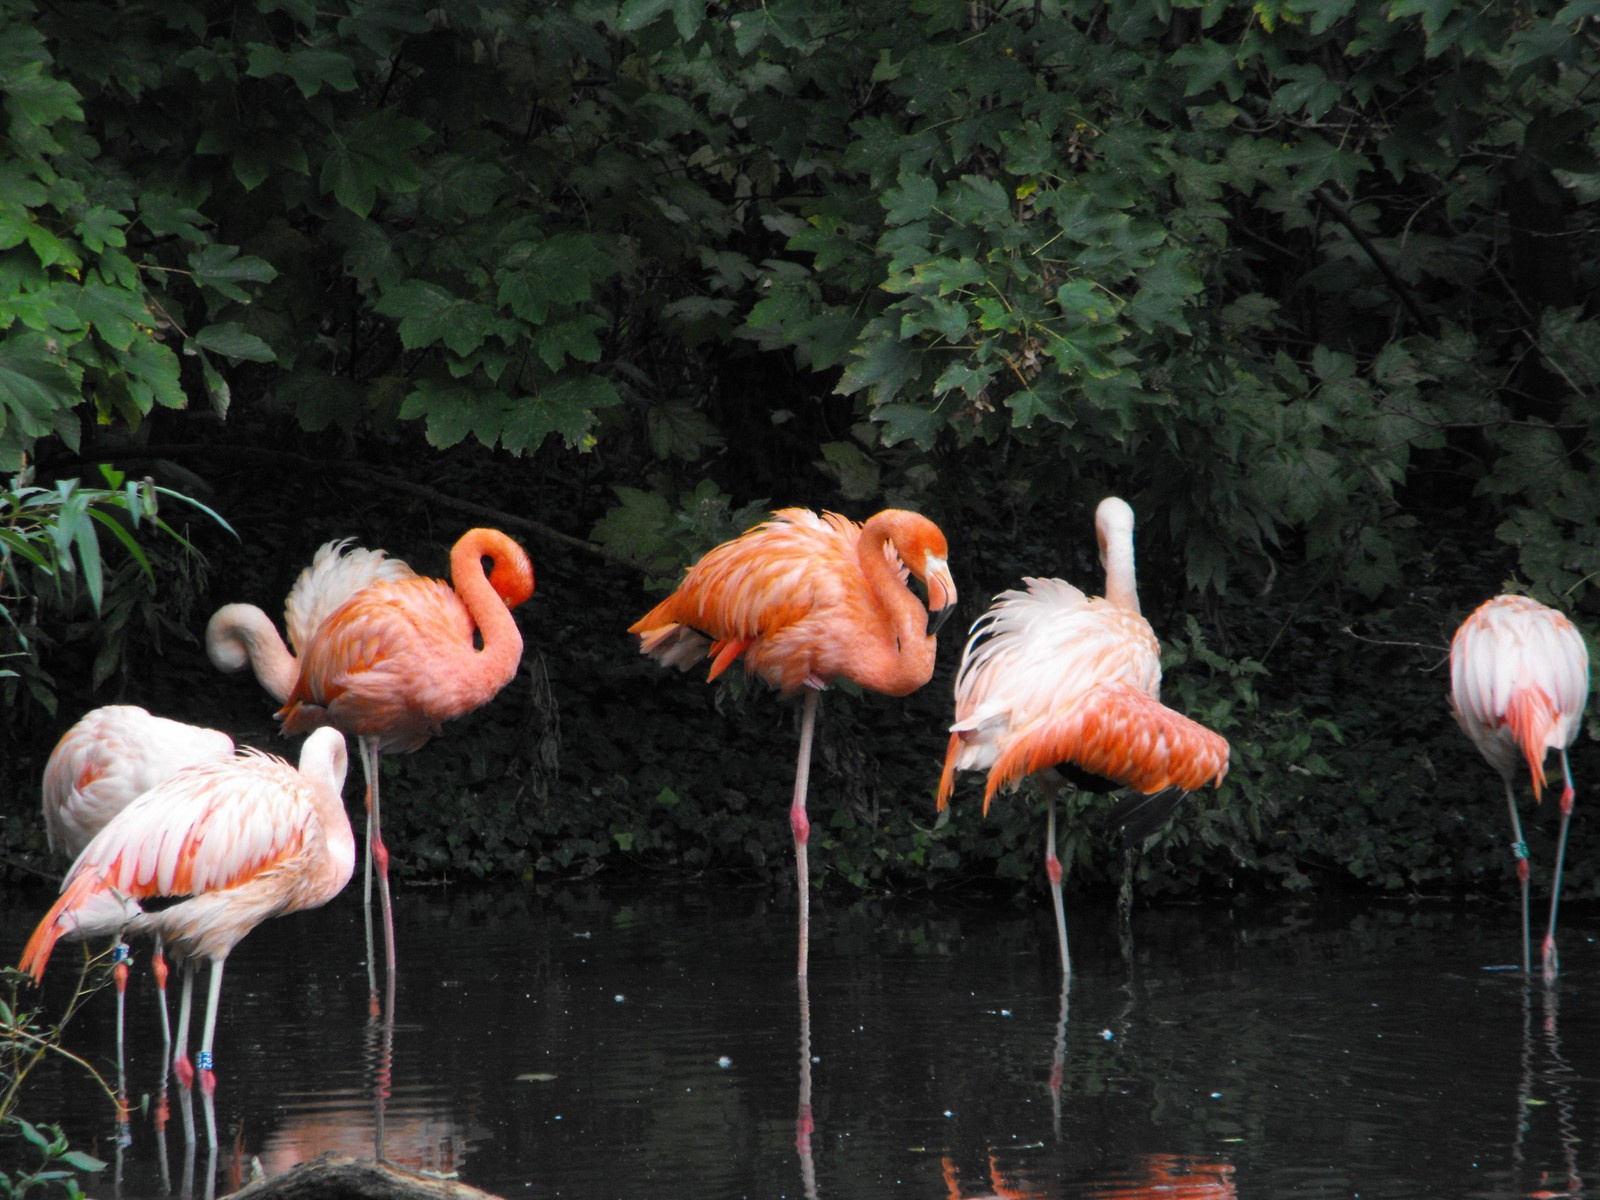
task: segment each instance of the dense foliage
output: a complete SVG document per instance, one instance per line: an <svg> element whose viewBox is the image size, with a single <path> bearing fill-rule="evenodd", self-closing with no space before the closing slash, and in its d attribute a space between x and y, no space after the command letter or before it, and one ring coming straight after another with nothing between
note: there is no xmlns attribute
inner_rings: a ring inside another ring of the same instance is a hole
<svg viewBox="0 0 1600 1200"><path fill-rule="evenodd" d="M416 799L395 806L398 866L441 876L646 867L781 871L790 715L757 690L657 675L620 634L690 557L774 504L926 510L949 532L966 615L1025 573L1098 584L1088 514L1111 491L1136 505L1145 607L1169 650L1167 699L1231 738L1234 768L1222 792L1194 801L1135 869L1146 894L1355 880L1393 893L1505 886L1498 784L1449 722L1440 667L1452 628L1479 599L1514 585L1600 628L1595 195L1600 194L1594 4L1438 1L861 0L411 3L407 0L86 3L0 0L0 470L54 486L107 460L205 500L241 533L237 545L205 518L185 534L211 556L209 580L180 558L163 571L167 632L195 637L207 605L242 598L273 608L320 539L355 534L437 572L455 531L488 518L529 539L542 586L522 621L532 646L524 685L399 768ZM1039 825L1025 804L935 821L930 801L956 638L932 685L907 702L830 696L819 768L819 871L858 887L1033 877ZM218 707L270 740L262 701L210 673L195 647L57 654L96 625L69 605L33 678L60 698L61 719L28 705L2 718L17 830L51 734L80 709L120 697L217 722ZM1123 869L1089 820L1070 823L1064 855L1102 881ZM1577 891L1600 888L1578 845Z"/></svg>

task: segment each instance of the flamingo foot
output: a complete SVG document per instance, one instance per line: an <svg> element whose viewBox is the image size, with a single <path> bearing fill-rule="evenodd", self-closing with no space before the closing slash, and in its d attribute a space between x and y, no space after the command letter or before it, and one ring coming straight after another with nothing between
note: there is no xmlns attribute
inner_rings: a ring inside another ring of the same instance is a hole
<svg viewBox="0 0 1600 1200"><path fill-rule="evenodd" d="M1548 934L1543 945L1542 964L1544 982L1548 985L1555 981L1559 973L1559 959L1553 937Z"/></svg>

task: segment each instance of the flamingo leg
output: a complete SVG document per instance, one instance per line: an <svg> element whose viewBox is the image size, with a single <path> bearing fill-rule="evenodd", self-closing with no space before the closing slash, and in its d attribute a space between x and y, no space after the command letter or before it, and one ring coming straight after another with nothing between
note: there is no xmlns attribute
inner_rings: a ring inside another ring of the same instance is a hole
<svg viewBox="0 0 1600 1200"><path fill-rule="evenodd" d="M198 1061L198 1070L205 1113L209 1142L213 1149L218 1144L214 1106L214 1096L216 1085L213 1067L213 1043L225 958L220 957L213 960L209 989L207 1009Z"/></svg>
<svg viewBox="0 0 1600 1200"><path fill-rule="evenodd" d="M152 973L157 986L163 1038L163 1061L170 1059L172 1044L172 1034L166 989L169 976L169 967L164 952L161 936L157 934L151 963Z"/></svg>
<svg viewBox="0 0 1600 1200"><path fill-rule="evenodd" d="M187 1052L192 1004L193 976L194 972L192 959L184 963L184 976L180 999L180 1010L172 1061L173 1072L181 1089L186 1091L192 1086L194 1074Z"/></svg>
<svg viewBox="0 0 1600 1200"><path fill-rule="evenodd" d="M368 784L369 806L369 853L375 872L384 927L386 972L391 982L395 974L397 961L388 871L389 855L381 834L380 781L380 747L377 739L363 736L359 743Z"/></svg>
<svg viewBox="0 0 1600 1200"><path fill-rule="evenodd" d="M1548 930L1543 946L1542 959L1543 978L1546 984L1553 983L1559 972L1559 961L1554 942L1565 852L1571 815L1574 804L1575 794L1566 749L1561 749L1561 755L1563 767L1564 785L1561 801L1561 819L1556 864L1553 878Z"/></svg>
<svg viewBox="0 0 1600 1200"><path fill-rule="evenodd" d="M366 834L366 852L363 856L364 863L363 878L363 901L366 947L366 960L369 983L369 1003L370 1015L376 1016L378 1011L375 946L372 904L373 880L373 866L371 850L373 831L373 823L371 803L371 786L369 781L366 791L365 806L367 811ZM365 756L363 752L362 759L365 774Z"/></svg>
<svg viewBox="0 0 1600 1200"><path fill-rule="evenodd" d="M808 965L809 917L809 878L807 849L810 825L806 810L806 801L815 719L819 696L817 690L808 690L805 696L794 792L790 815L795 849L799 910L798 977L807 977Z"/></svg>
<svg viewBox="0 0 1600 1200"><path fill-rule="evenodd" d="M1509 777L1506 781L1507 802L1513 829L1513 849L1521 891L1523 971L1525 977L1531 976L1530 933L1529 920L1529 867L1525 842L1511 782Z"/></svg>
<svg viewBox="0 0 1600 1200"><path fill-rule="evenodd" d="M126 1124L128 1115L124 1058L125 1038L125 996L130 970L131 951L127 944L119 939L113 950L113 974L117 991L116 1018L116 1039L118 1120L119 1124Z"/></svg>
<svg viewBox="0 0 1600 1200"><path fill-rule="evenodd" d="M1045 861L1047 877L1051 888L1063 976L1069 976L1071 971L1062 892L1063 871L1056 850L1056 787L1048 782L1043 784L1047 795L1047 841Z"/></svg>

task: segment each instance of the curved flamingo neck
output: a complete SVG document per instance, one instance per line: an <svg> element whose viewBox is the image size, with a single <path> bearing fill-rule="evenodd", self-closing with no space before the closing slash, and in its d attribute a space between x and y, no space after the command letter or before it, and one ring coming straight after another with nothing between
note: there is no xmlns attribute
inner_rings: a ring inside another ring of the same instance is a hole
<svg viewBox="0 0 1600 1200"><path fill-rule="evenodd" d="M923 566L927 552L926 539L915 514L887 509L870 518L862 527L857 543L857 558L876 607L892 631L892 638L865 647L850 675L859 684L888 695L904 695L927 682L931 676L936 642L927 632L928 612L892 565L884 546L890 542L903 562L919 579L924 577Z"/></svg>
<svg viewBox="0 0 1600 1200"><path fill-rule="evenodd" d="M1101 502L1096 514L1096 523L1101 562L1105 572L1105 599L1118 608L1134 613L1141 613L1137 592L1133 532L1133 514L1131 508L1119 499L1112 497Z"/></svg>
<svg viewBox="0 0 1600 1200"><path fill-rule="evenodd" d="M326 856L318 864L323 873L329 898L342 890L351 877L356 857L354 834L342 800L342 793L348 769L348 750L344 736L330 726L313 731L303 746L298 765L299 772L313 785L314 805L322 824Z"/></svg>
<svg viewBox="0 0 1600 1200"><path fill-rule="evenodd" d="M299 675L299 664L267 614L255 605L237 603L224 606L215 613L208 624L205 638L208 655L216 667L232 673L249 665L262 687L281 704L287 700Z"/></svg>
<svg viewBox="0 0 1600 1200"><path fill-rule="evenodd" d="M451 584L482 635L483 647L473 657L480 678L498 690L515 675L523 649L522 637L509 608L531 596L534 586L531 564L519 545L501 532L489 529L471 529L458 540L451 552ZM492 574L486 574L480 561L486 556L493 560Z"/></svg>

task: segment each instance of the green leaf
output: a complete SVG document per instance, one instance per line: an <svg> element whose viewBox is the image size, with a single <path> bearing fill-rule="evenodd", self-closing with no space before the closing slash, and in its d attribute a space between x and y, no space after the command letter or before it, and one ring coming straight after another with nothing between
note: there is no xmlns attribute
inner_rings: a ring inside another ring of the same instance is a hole
<svg viewBox="0 0 1600 1200"><path fill-rule="evenodd" d="M614 275L618 265L613 254L597 237L580 233L563 233L539 242L523 242L513 247L497 275L497 304L511 308L518 317L533 324L542 324L548 317L552 307L568 307L592 300L595 286Z"/></svg>
<svg viewBox="0 0 1600 1200"><path fill-rule="evenodd" d="M373 306L379 314L398 319L402 344L408 349L418 349L442 343L457 355L468 355L482 344L493 321L494 313L485 305L459 297L437 284L412 278L386 291Z"/></svg>
<svg viewBox="0 0 1600 1200"><path fill-rule="evenodd" d="M239 285L246 282L266 284L277 278L277 269L263 259L242 254L237 246L209 243L187 257L189 266L197 285L214 289L229 299L247 304L253 297Z"/></svg>
<svg viewBox="0 0 1600 1200"><path fill-rule="evenodd" d="M1225 85L1225 91L1230 99L1238 99L1242 92L1239 62L1232 48L1210 39L1202 39L1198 42L1182 45L1172 52L1167 61L1175 68L1187 68L1186 78L1182 74L1185 97L1192 97L1211 88L1220 82Z"/></svg>
<svg viewBox="0 0 1600 1200"><path fill-rule="evenodd" d="M54 411L70 409L79 402L80 396L69 373L50 354L44 338L32 333L0 341L0 426L8 414L12 420L20 423L27 437L43 437L51 431Z"/></svg>
<svg viewBox="0 0 1600 1200"><path fill-rule="evenodd" d="M609 380L591 375L561 376L549 384L536 396L522 398L507 419L503 435L505 447L515 451L530 452L538 448L551 433L559 433L569 447L588 449L593 445L590 431L595 411L620 403L621 398Z"/></svg>
<svg viewBox="0 0 1600 1200"><path fill-rule="evenodd" d="M837 394L849 395L865 390L874 404L890 401L920 372L921 361L919 356L893 332L882 332L881 321L873 323L881 328L877 335L864 338L856 347L854 360L847 366L834 390Z"/></svg>
<svg viewBox="0 0 1600 1200"><path fill-rule="evenodd" d="M601 347L596 333L607 326L606 321L596 315L580 314L567 320L548 323L538 331L533 340L536 351L541 359L552 372L559 371L569 357L581 362L594 363L601 359Z"/></svg>
<svg viewBox="0 0 1600 1200"><path fill-rule="evenodd" d="M63 120L81 122L83 118L79 92L68 83L44 74L44 63L32 62L8 74L3 80L6 107L13 118L44 128Z"/></svg>
<svg viewBox="0 0 1600 1200"><path fill-rule="evenodd" d="M99 253L108 246L123 247L127 243L123 228L127 223L127 216L102 205L94 205L83 213L74 228L74 235L93 253Z"/></svg>
<svg viewBox="0 0 1600 1200"><path fill-rule="evenodd" d="M201 328L191 340L194 345L232 359L260 362L275 362L278 356L263 339L245 330L235 322L221 322Z"/></svg>
<svg viewBox="0 0 1600 1200"><path fill-rule="evenodd" d="M319 187L356 215L365 217L371 211L380 194L403 194L419 188L421 176L411 152L431 136L431 130L420 122L393 114L388 110L378 110L338 131L319 173Z"/></svg>
<svg viewBox="0 0 1600 1200"><path fill-rule="evenodd" d="M296 45L286 53L274 46L262 43L248 43L246 74L256 78L269 78L276 75L285 75L292 80L305 98L309 99L326 87L334 91L346 92L356 90L357 84L353 64L348 54L342 51Z"/></svg>
<svg viewBox="0 0 1600 1200"><path fill-rule="evenodd" d="M881 471L877 464L855 443L835 441L822 444L823 462L818 466L835 480L841 492L848 501L859 502L873 499L881 494Z"/></svg>
<svg viewBox="0 0 1600 1200"><path fill-rule="evenodd" d="M674 0L624 0L619 11L617 25L618 30L625 33L637 32L648 25L672 7Z"/></svg>

